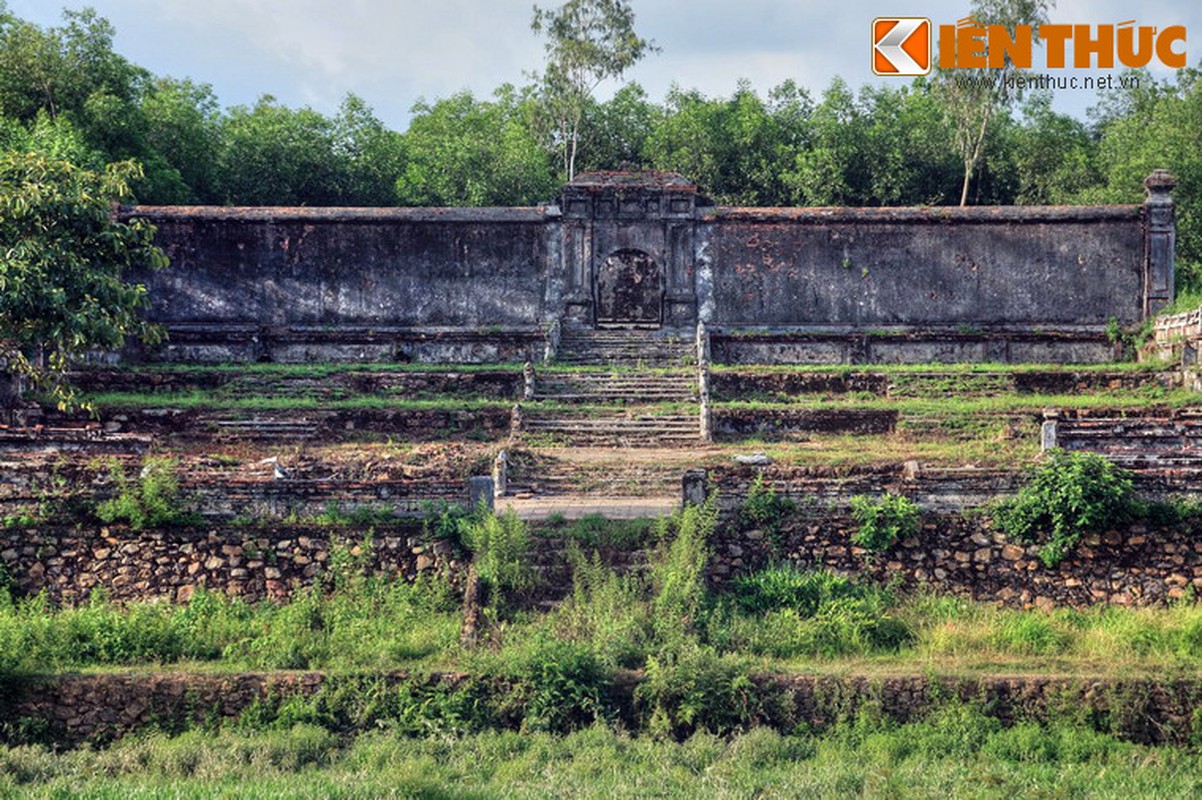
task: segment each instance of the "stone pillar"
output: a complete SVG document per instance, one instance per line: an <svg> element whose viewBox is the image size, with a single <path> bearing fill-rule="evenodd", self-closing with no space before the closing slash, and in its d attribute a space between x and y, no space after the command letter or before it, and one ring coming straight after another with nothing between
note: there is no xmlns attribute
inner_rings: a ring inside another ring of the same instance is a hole
<svg viewBox="0 0 1202 800"><path fill-rule="evenodd" d="M508 456L506 450L501 450L494 461L492 475L494 483L494 497L503 497L507 491Z"/></svg>
<svg viewBox="0 0 1202 800"><path fill-rule="evenodd" d="M468 479L469 501L470 509L477 509L482 506L491 513L495 507L494 485L493 480L490 476L473 476Z"/></svg>
<svg viewBox="0 0 1202 800"><path fill-rule="evenodd" d="M1154 171L1143 181L1148 194L1144 204L1145 236L1145 270L1144 313L1146 319L1172 303L1174 297L1175 259L1175 233L1174 210L1171 192L1178 182L1168 171L1159 169Z"/></svg>
<svg viewBox="0 0 1202 800"><path fill-rule="evenodd" d="M1041 429L1041 437L1040 442L1041 448L1041 452L1045 452L1058 448L1058 422L1060 417L1060 413L1058 409L1048 408L1043 411L1044 420Z"/></svg>
<svg viewBox="0 0 1202 800"><path fill-rule="evenodd" d="M535 394L535 371L531 361L526 361L523 367L523 401L533 401Z"/></svg>
<svg viewBox="0 0 1202 800"><path fill-rule="evenodd" d="M510 431L510 441L518 441L521 437L523 425L523 413L520 404L516 404L511 408Z"/></svg>
<svg viewBox="0 0 1202 800"><path fill-rule="evenodd" d="M706 502L708 494L708 472L703 469L693 469L685 472L682 477L682 500L684 505L702 505Z"/></svg>
<svg viewBox="0 0 1202 800"><path fill-rule="evenodd" d="M706 324L702 321L697 324L696 347L698 366L698 395L700 406L700 424L699 437L704 442L712 442L712 422L710 402L710 340Z"/></svg>

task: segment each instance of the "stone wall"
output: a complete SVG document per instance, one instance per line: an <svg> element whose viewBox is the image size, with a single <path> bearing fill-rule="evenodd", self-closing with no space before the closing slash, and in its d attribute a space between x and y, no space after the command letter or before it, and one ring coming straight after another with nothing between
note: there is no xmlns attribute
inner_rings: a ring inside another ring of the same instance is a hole
<svg viewBox="0 0 1202 800"><path fill-rule="evenodd" d="M270 325L510 326L540 324L546 271L544 211L536 209L356 209L139 207L135 215L158 226L158 240L174 266L153 275L149 317L159 323L252 323Z"/></svg>
<svg viewBox="0 0 1202 800"><path fill-rule="evenodd" d="M716 209L706 218L713 226L710 243L714 268L714 325L849 326L868 328L896 325L1028 326L1105 325L1111 317L1126 325L1142 318L1144 305L1143 219L1140 207L861 209Z"/></svg>
<svg viewBox="0 0 1202 800"><path fill-rule="evenodd" d="M150 318L168 326L170 343L145 357L182 361L323 360L497 361L538 357L548 322L657 326L686 331L700 320L712 326L718 362L1095 361L1112 359L1115 346L1104 337L1107 322L1135 323L1172 298L1173 270L1171 182L1149 183L1150 198L1144 206L963 208L791 209L713 208L684 177L662 173L588 173L564 187L557 206L502 209L357 209L134 207L120 213L154 222L172 268L134 277L149 285Z"/></svg>
<svg viewBox="0 0 1202 800"><path fill-rule="evenodd" d="M1125 605L1163 603L1202 589L1202 537L1197 522L1152 528L1145 524L1129 525L1086 538L1070 557L1053 569L1039 563L1036 547L1011 542L979 515L925 514L921 533L880 554L868 553L850 543L856 527L846 512L812 507L787 520L779 533L723 524L713 540L708 576L720 588L733 576L782 558L803 568L823 568L1008 606L1046 608L1108 603ZM0 533L0 560L18 593L46 592L52 601L73 604L83 600L96 588L118 601L161 599L185 602L199 586L251 600L289 598L298 588L310 585L329 563L332 548L342 548L366 570L412 578L425 571L442 571L456 580L464 565L451 543L424 539L418 526L377 526L369 547L364 548L364 529L279 524L271 526L186 527L136 532L118 526L78 525L71 528L11 528ZM544 579L535 596L556 597L571 586L562 540L540 540L531 564ZM608 549L601 554L606 562L624 569L644 562L645 551Z"/></svg>
<svg viewBox="0 0 1202 800"><path fill-rule="evenodd" d="M461 556L450 542L424 539L420 525L379 530L366 543L366 530L332 530L326 527L299 525L264 529L252 526L214 528L186 527L137 532L116 526L77 526L73 528L8 529L0 533L0 558L16 592L29 595L44 591L52 602L70 605L86 600L92 591L100 590L116 601L166 600L185 603L199 587L252 601L287 599L329 569L332 549L339 548L363 570L414 579L419 573L441 571L454 578L462 572Z"/></svg>
<svg viewBox="0 0 1202 800"><path fill-rule="evenodd" d="M851 537L858 527L846 513L821 512L802 515L774 536L760 530L726 529L716 541L708 573L715 584L722 585L734 575L762 566L774 560L784 560L806 569L827 568L843 574L863 575L910 589L924 589L1007 606L1048 609L1061 606L1083 607L1101 603L1124 605L1154 604L1179 599L1202 589L1202 526L1196 522L1152 529L1146 524L1128 525L1083 539L1072 555L1054 568L1045 567L1038 559L1038 547L1013 542L981 516L925 516L920 534L902 541L883 553L873 554L852 544Z"/></svg>
<svg viewBox="0 0 1202 800"><path fill-rule="evenodd" d="M1194 712L1202 698L1202 685L1194 678L1157 679L1024 676L1002 677L895 675L878 678L803 675L785 676L757 676L749 690L748 704L765 710L754 722L786 732L825 727L852 716L864 706L901 723L914 721L953 699L973 705L1006 724L1024 720L1064 719L1081 721L1128 739L1146 744L1185 743L1197 734L1198 718ZM256 704L260 715L292 698L335 693L342 684L398 686L407 682L452 690L472 677L461 674L408 675L403 673L384 673L369 678L309 672L211 674L155 673L78 674L8 681L3 688L8 745L38 740L60 746L101 745L142 729L177 731L203 726L211 729L233 723ZM621 721L637 730L643 713L635 693L640 679L634 678L612 686L606 697ZM508 719L497 722L519 727L523 712L519 704ZM494 680L488 686L499 698L508 688ZM382 721L370 715L359 724L374 729Z"/></svg>

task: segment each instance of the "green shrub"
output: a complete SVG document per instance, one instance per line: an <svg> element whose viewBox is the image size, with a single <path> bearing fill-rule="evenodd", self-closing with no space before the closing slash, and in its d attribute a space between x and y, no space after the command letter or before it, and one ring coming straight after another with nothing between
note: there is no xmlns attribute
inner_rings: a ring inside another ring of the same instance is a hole
<svg viewBox="0 0 1202 800"><path fill-rule="evenodd" d="M683 738L698 729L718 734L725 734L750 728L759 716L758 692L751 679L748 665L743 659L732 655L721 655L712 647L691 640L679 647L648 659L645 679L636 690L636 702L647 718L652 733Z"/></svg>
<svg viewBox="0 0 1202 800"><path fill-rule="evenodd" d="M813 616L823 604L841 597L860 597L883 590L853 582L850 578L836 575L826 570L802 570L788 564L774 566L734 579L731 588L731 595L738 608L744 612L754 614L791 608L804 617Z"/></svg>
<svg viewBox="0 0 1202 800"><path fill-rule="evenodd" d="M709 556L708 541L715 527L717 519L716 505L712 498L703 505L687 505L671 518L662 521L660 548L650 568L654 594L652 603L655 624L662 639L667 640L687 631L699 622L707 599L705 569Z"/></svg>
<svg viewBox="0 0 1202 800"><path fill-rule="evenodd" d="M522 731L544 731L562 733L584 727L606 716L605 700L611 677L587 644L540 635L523 651L517 671L514 702L522 711Z"/></svg>
<svg viewBox="0 0 1202 800"><path fill-rule="evenodd" d="M796 510L796 505L791 499L779 497L774 487L765 483L763 472L759 472L746 497L739 507L738 516L740 526L745 529L759 529L764 532L770 543L778 549L781 545L782 529L786 518Z"/></svg>
<svg viewBox="0 0 1202 800"><path fill-rule="evenodd" d="M506 593L528 589L534 584L534 576L529 564L530 537L528 527L512 511L502 515L480 512L460 522L461 543L473 554L473 562L480 580L488 589L490 606L498 607Z"/></svg>
<svg viewBox="0 0 1202 800"><path fill-rule="evenodd" d="M853 543L874 553L882 552L890 548L900 539L916 535L920 528L920 507L907 497L891 494L885 494L878 498L858 495L851 498L852 519L858 524L858 530L850 536Z"/></svg>
<svg viewBox="0 0 1202 800"><path fill-rule="evenodd" d="M1048 460L1036 470L1014 499L996 504L992 512L993 519L1009 537L1021 542L1041 544L1039 556L1047 568L1056 566L1071 552L1083 535L1099 532L1130 517L1134 508L1132 475L1099 455L1090 453L1068 453L1056 450L1049 453Z"/></svg>
<svg viewBox="0 0 1202 800"><path fill-rule="evenodd" d="M139 477L132 481L126 477L119 464L114 463L110 469L110 476L116 491L115 496L99 504L96 510L97 517L107 523L126 522L135 530L153 527L188 524L199 522L199 516L182 508L178 480L176 476L177 460L162 458L149 458L144 463Z"/></svg>
<svg viewBox="0 0 1202 800"><path fill-rule="evenodd" d="M548 623L558 636L568 640L588 642L601 660L609 666L635 668L640 667L652 637L651 615L647 599L646 581L637 573L620 574L603 564L595 552L591 559L585 557L574 543L569 543L568 557L573 567L573 593L553 611Z"/></svg>

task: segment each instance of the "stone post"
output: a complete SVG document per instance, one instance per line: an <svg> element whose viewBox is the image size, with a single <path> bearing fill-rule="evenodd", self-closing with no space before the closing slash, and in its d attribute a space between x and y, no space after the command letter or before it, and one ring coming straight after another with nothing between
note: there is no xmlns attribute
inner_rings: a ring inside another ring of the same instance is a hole
<svg viewBox="0 0 1202 800"><path fill-rule="evenodd" d="M697 326L696 341L696 347L698 367L698 392L700 407L700 420L699 437L704 442L712 442L712 425L710 403L710 338L705 322L699 322Z"/></svg>
<svg viewBox="0 0 1202 800"><path fill-rule="evenodd" d="M682 477L682 501L684 505L702 505L706 502L708 494L708 472L703 469L692 469L686 471Z"/></svg>
<svg viewBox="0 0 1202 800"><path fill-rule="evenodd" d="M508 456L506 450L501 450L495 459L493 465L492 476L494 483L494 496L499 498L504 496L507 491Z"/></svg>
<svg viewBox="0 0 1202 800"><path fill-rule="evenodd" d="M535 393L535 373L533 365L530 361L526 361L523 367L523 401L533 401Z"/></svg>
<svg viewBox="0 0 1202 800"><path fill-rule="evenodd" d="M491 513L495 507L494 480L489 476L471 476L468 481L469 499L470 509L476 509L483 506Z"/></svg>
<svg viewBox="0 0 1202 800"><path fill-rule="evenodd" d="M1172 303L1174 297L1175 259L1175 233L1174 208L1171 192L1178 182L1168 171L1156 169L1143 181L1148 195L1144 203L1145 233L1145 269L1144 314L1146 319Z"/></svg>
<svg viewBox="0 0 1202 800"><path fill-rule="evenodd" d="M1058 422L1060 418L1060 413L1058 409L1052 408L1045 408L1043 414L1044 420L1041 427L1041 436L1040 440L1041 452L1045 452L1058 448Z"/></svg>
<svg viewBox="0 0 1202 800"><path fill-rule="evenodd" d="M543 363L550 363L556 359L561 333L561 324L558 318L553 318L549 322L545 336L543 359Z"/></svg>
<svg viewBox="0 0 1202 800"><path fill-rule="evenodd" d="M515 404L511 409L510 432L510 441L516 441L521 438L523 422L523 414L520 404Z"/></svg>

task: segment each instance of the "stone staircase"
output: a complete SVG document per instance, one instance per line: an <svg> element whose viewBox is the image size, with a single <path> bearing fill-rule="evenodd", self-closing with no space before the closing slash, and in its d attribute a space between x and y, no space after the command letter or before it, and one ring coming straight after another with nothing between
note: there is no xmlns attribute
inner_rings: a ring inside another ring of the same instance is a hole
<svg viewBox="0 0 1202 800"><path fill-rule="evenodd" d="M691 445L701 441L701 427L697 405L699 399L693 335L666 335L661 332L626 330L584 330L567 328L561 337L556 361L581 369L570 371L550 369L535 373L533 401L522 408L520 423L513 433L528 443L555 446L654 447Z"/></svg>
<svg viewBox="0 0 1202 800"><path fill-rule="evenodd" d="M693 371L673 370L654 372L645 371L583 372L542 372L537 375L534 399L562 402L599 404L622 403L697 402L697 381Z"/></svg>
<svg viewBox="0 0 1202 800"><path fill-rule="evenodd" d="M696 355L691 335L675 336L659 332L619 329L590 330L565 327L561 335L556 360L564 364L613 366L618 365L649 367L680 367L696 363Z"/></svg>
<svg viewBox="0 0 1202 800"><path fill-rule="evenodd" d="M672 446L694 444L700 442L700 424L696 414L659 414L595 411L589 414L568 414L557 412L530 412L522 420L521 434L534 444L576 446L641 447Z"/></svg>

